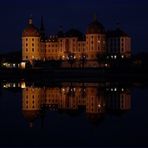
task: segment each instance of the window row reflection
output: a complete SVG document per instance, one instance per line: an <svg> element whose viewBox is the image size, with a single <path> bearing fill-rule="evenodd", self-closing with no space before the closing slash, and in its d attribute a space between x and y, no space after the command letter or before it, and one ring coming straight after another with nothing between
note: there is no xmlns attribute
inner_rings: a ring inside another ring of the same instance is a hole
<svg viewBox="0 0 148 148"><path fill-rule="evenodd" d="M22 92L22 109L23 115L28 122L29 122L31 126L34 121L38 118L42 118L43 116L45 117L47 112L53 111L72 115L74 114L79 115L80 111L81 110L87 118L88 119L93 123L99 120L100 120L100 118L104 117L109 113L120 114L128 112L131 108L131 93L130 88L124 86L124 87L116 85L115 86L110 83L72 83L74 82L68 83L61 83L61 84L57 86L53 85L47 86L43 86L32 84L26 84L23 80L23 82L14 83L16 82L7 83L7 82L2 84L2 87L7 89L8 88L14 89L19 88Z"/></svg>
<svg viewBox="0 0 148 148"><path fill-rule="evenodd" d="M108 91L107 87L95 86L96 85L90 86L79 86L67 85L69 86L53 87L41 87L43 88L29 86L29 87L24 88L22 91L22 110L24 115L27 119L27 121L29 117L30 119L30 114L34 115L32 116L30 122L33 122L36 117L36 116L40 117L42 110L51 111L58 111L66 113L75 112L79 112L80 109L83 108L83 111L87 117L91 120L95 120L95 121L103 115L104 117L107 112L114 112L119 113L124 112L122 113L129 111L131 108L131 93L129 89L125 88L116 88L115 91ZM29 116L28 114L28 110L30 113ZM37 114L32 114L32 113L35 112ZM111 90L115 88L110 88ZM27 116L26 114L27 111Z"/></svg>

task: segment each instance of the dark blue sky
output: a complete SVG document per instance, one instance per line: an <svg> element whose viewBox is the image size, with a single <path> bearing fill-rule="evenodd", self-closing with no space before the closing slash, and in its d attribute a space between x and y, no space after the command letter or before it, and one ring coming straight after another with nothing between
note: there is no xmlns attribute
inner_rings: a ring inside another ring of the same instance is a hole
<svg viewBox="0 0 148 148"><path fill-rule="evenodd" d="M96 13L98 20L102 22L107 29L113 29L116 27L116 23L120 22L122 28L128 33L132 36L133 52L148 51L148 1L146 0L31 0L12 0L14 1L6 0L0 0L0 16L1 20L0 35L0 51L8 51L21 50L21 35L22 31L26 24L28 18L32 13L34 21L34 24L39 25L40 23L40 18L42 14L44 17L45 25L48 33L53 33L59 30L59 25L63 25L65 31L71 28L76 28L84 32L85 32L88 25L93 19L93 14Z"/></svg>

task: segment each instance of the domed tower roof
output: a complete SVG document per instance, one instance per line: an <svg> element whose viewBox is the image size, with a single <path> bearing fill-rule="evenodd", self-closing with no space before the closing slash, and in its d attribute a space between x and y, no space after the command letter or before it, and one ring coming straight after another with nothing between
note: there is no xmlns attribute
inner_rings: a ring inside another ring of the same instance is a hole
<svg viewBox="0 0 148 148"><path fill-rule="evenodd" d="M104 114L102 113L103 114L95 113L87 113L86 116L89 121L93 124L97 124L101 122L104 118Z"/></svg>
<svg viewBox="0 0 148 148"><path fill-rule="evenodd" d="M110 31L107 32L107 37L129 37L129 35L125 32L119 28L116 28L116 30Z"/></svg>
<svg viewBox="0 0 148 148"><path fill-rule="evenodd" d="M59 30L57 33L58 34L56 34L58 38L62 38L66 36L65 35L63 31L63 26L61 24Z"/></svg>
<svg viewBox="0 0 148 148"><path fill-rule="evenodd" d="M35 120L35 118L36 120L39 115L39 110L23 110L23 116L26 120L27 121L29 122L29 127L32 128L33 127L33 123Z"/></svg>
<svg viewBox="0 0 148 148"><path fill-rule="evenodd" d="M105 29L103 25L99 22L98 22L96 18L95 18L93 22L89 24L87 29L86 34L92 34L105 33Z"/></svg>
<svg viewBox="0 0 148 148"><path fill-rule="evenodd" d="M65 36L63 31L58 31L56 35L57 35L58 38L63 38Z"/></svg>
<svg viewBox="0 0 148 148"><path fill-rule="evenodd" d="M40 35L39 29L33 25L32 18L29 18L29 21L27 27L23 30L22 37L39 37Z"/></svg>
<svg viewBox="0 0 148 148"><path fill-rule="evenodd" d="M23 115L24 117L27 121L32 122L37 118L39 114L39 110L23 110Z"/></svg>
<svg viewBox="0 0 148 148"><path fill-rule="evenodd" d="M84 40L84 37L83 32L82 34L79 30L75 29L71 29L69 30L65 33L66 38L67 37L77 37L79 41L80 40Z"/></svg>

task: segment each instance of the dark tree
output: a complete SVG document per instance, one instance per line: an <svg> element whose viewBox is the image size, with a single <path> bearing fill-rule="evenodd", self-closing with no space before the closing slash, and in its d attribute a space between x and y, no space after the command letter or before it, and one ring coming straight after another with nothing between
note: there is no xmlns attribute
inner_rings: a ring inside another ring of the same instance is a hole
<svg viewBox="0 0 148 148"><path fill-rule="evenodd" d="M72 69L72 67L75 62L76 58L74 54L75 53L69 53L68 56L68 63L69 63L71 67Z"/></svg>
<svg viewBox="0 0 148 148"><path fill-rule="evenodd" d="M87 55L83 53L82 52L80 59L80 63L82 66L83 69L87 61Z"/></svg>

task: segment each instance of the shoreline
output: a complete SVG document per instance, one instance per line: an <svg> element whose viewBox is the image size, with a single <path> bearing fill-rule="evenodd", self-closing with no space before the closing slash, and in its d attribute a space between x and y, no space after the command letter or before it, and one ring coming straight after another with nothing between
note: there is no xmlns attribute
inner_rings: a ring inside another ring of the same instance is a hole
<svg viewBox="0 0 148 148"><path fill-rule="evenodd" d="M129 70L131 71L124 69L126 70L119 71L121 70L109 69L100 69L96 68L78 69L79 68L71 69L67 68L61 69L39 69L35 68L37 69L24 69L26 70L18 69L1 69L0 72L0 79L40 79L78 79L82 80L87 79L106 80L118 80L123 81L128 80L132 81L133 80L148 80L148 71L143 71Z"/></svg>

